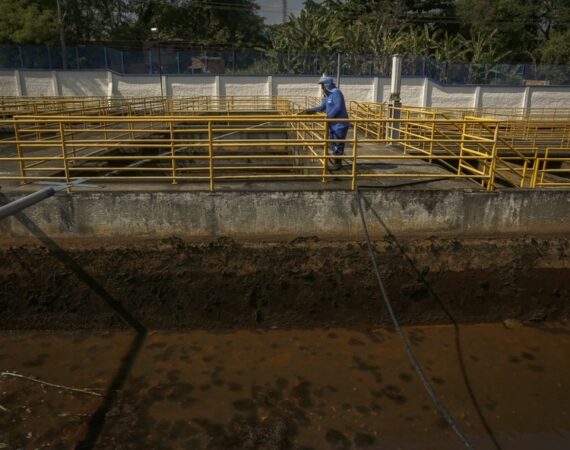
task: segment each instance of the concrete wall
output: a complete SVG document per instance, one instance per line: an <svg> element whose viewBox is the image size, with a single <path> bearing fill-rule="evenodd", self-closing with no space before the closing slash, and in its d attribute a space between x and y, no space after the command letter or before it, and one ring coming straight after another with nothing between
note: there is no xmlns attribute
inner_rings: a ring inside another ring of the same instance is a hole
<svg viewBox="0 0 570 450"><path fill-rule="evenodd" d="M29 96L51 96L56 95L142 97L161 95L161 84L165 95L186 97L199 95L218 96L276 95L289 98L304 96L317 96L321 93L316 82L319 77L297 76L253 76L165 75L161 78L157 75L123 75L102 71L34 71L0 70L0 96L24 95ZM445 107L534 107L539 108L570 107L570 87L548 86L519 87L499 86L443 86L423 78L404 78L402 85L402 100L405 105ZM370 77L345 77L340 81L347 100L354 100L384 102L389 100L390 80L386 78Z"/></svg>
<svg viewBox="0 0 570 450"><path fill-rule="evenodd" d="M59 195L27 209L25 215L45 233L53 237L160 237L177 236L196 239L228 236L238 239L289 239L300 236L318 236L322 238L349 239L362 239L363 235L356 194L349 191L225 192L221 193L172 191L157 192L77 192ZM570 191L529 191L521 190L490 193L467 190L373 190L362 192L368 203L365 207L366 215L372 235L377 238L385 236L386 232L374 211L396 236L451 236L456 237L514 235L542 235L559 236L570 235ZM17 218L11 217L0 222L0 236L8 239L32 234ZM0 198L14 200L20 197L22 193L6 192Z"/></svg>
<svg viewBox="0 0 570 450"><path fill-rule="evenodd" d="M20 75L21 95L34 96L51 96L58 95L57 90L57 77L55 71L21 71Z"/></svg>
<svg viewBox="0 0 570 450"><path fill-rule="evenodd" d="M218 96L218 86L216 77L196 77L174 76L167 76L168 96L181 97L208 96Z"/></svg>
<svg viewBox="0 0 570 450"><path fill-rule="evenodd" d="M57 78L57 83L58 95L65 96L107 96L109 85L107 72L68 72L62 71L60 72L54 72L54 74Z"/></svg>

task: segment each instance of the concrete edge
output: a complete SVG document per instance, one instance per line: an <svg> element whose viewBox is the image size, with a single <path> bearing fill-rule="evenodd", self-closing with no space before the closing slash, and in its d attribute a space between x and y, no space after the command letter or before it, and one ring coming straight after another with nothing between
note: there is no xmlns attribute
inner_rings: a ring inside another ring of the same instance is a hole
<svg viewBox="0 0 570 450"><path fill-rule="evenodd" d="M270 239L275 240L290 239L301 236L313 236L323 239L362 240L362 228L355 191L238 191L232 192L170 191L137 192L127 191L79 192L58 195L29 208L23 214L0 221L0 233L3 238L31 237L40 233L51 237L84 238L159 238L175 236L187 239L208 239L225 236L240 240ZM373 238L381 238L391 233L399 237L457 237L546 235L561 236L570 235L570 190L512 190L489 193L469 190L412 190L382 189L362 191L367 221ZM23 193L0 191L0 203L21 198Z"/></svg>

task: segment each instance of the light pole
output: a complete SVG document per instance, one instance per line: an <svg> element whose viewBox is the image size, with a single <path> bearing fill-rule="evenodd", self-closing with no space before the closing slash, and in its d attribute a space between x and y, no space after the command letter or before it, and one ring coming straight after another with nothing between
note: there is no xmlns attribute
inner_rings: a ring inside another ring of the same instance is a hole
<svg viewBox="0 0 570 450"><path fill-rule="evenodd" d="M159 75L161 98L164 97L163 87L162 76L162 68L161 57L160 38L159 31L157 27L151 27L151 32L156 35L157 45L158 55Z"/></svg>

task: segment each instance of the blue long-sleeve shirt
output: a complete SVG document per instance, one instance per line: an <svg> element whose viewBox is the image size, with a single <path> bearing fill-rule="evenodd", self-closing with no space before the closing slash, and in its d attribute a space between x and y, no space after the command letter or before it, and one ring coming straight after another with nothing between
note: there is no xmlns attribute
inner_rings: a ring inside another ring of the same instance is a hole
<svg viewBox="0 0 570 450"><path fill-rule="evenodd" d="M343 94L339 89L335 87L328 94L320 105L307 110L307 113L325 112L327 117L333 119L348 118L348 115ZM330 124L331 129L337 130L350 127L347 122L336 122Z"/></svg>

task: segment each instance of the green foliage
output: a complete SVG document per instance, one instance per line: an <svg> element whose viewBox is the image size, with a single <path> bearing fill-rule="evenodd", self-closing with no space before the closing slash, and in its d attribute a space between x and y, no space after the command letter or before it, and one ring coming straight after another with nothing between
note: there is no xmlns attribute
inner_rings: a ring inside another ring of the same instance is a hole
<svg viewBox="0 0 570 450"><path fill-rule="evenodd" d="M135 25L140 39L149 38L148 31L152 26L158 27L161 34L161 39L173 41L180 40L201 45L232 46L253 46L260 43L263 27L263 21L257 13L258 6L254 0L235 0L231 2L215 2L211 0L174 1L162 0L151 0Z"/></svg>
<svg viewBox="0 0 570 450"><path fill-rule="evenodd" d="M541 61L568 64L570 60L570 45L567 45L570 27L570 0L327 0L319 5L309 0L298 18L292 17L287 24L271 28L270 40L279 44L278 50L304 54L311 53L342 52L349 60L355 53L372 55L375 61L385 60L387 56L397 53L416 56L430 56L453 63L474 63L482 67L505 62Z"/></svg>
<svg viewBox="0 0 570 450"><path fill-rule="evenodd" d="M22 0L18 1L10 0L0 0L0 42L4 43L25 44L41 44L54 42L57 38L57 18L54 10L43 7L44 3L39 1L30 1Z"/></svg>
<svg viewBox="0 0 570 450"><path fill-rule="evenodd" d="M155 39L149 28L158 27L161 40L184 41L190 44L216 46L253 46L262 44L265 40L263 34L263 20L258 14L258 6L255 0L233 0L229 1L209 0L60 0L63 12L62 19L67 43L84 43L109 40L136 43ZM0 0L0 39L2 43L25 44L52 44L58 40L59 25L55 0Z"/></svg>
<svg viewBox="0 0 570 450"><path fill-rule="evenodd" d="M553 32L550 39L546 41L542 49L542 62L545 64L567 64L570 59L570 29L563 32Z"/></svg>
<svg viewBox="0 0 570 450"><path fill-rule="evenodd" d="M338 52L344 55L345 64L360 71L384 71L390 56L397 53L413 56L428 56L451 63L474 63L482 67L504 62L515 63L521 62L570 64L570 0L321 0L305 0L303 11L296 17L290 16L286 24L265 27L256 0L59 0L63 10L62 24L58 22L56 0L0 0L0 44L57 44L61 25L68 44L110 41L133 46L156 39L149 29L157 26L160 40L185 46L192 45L243 48L255 48L266 53L272 66L281 71L301 72L328 67ZM370 55L366 60L356 55ZM324 59L315 55L331 55Z"/></svg>

